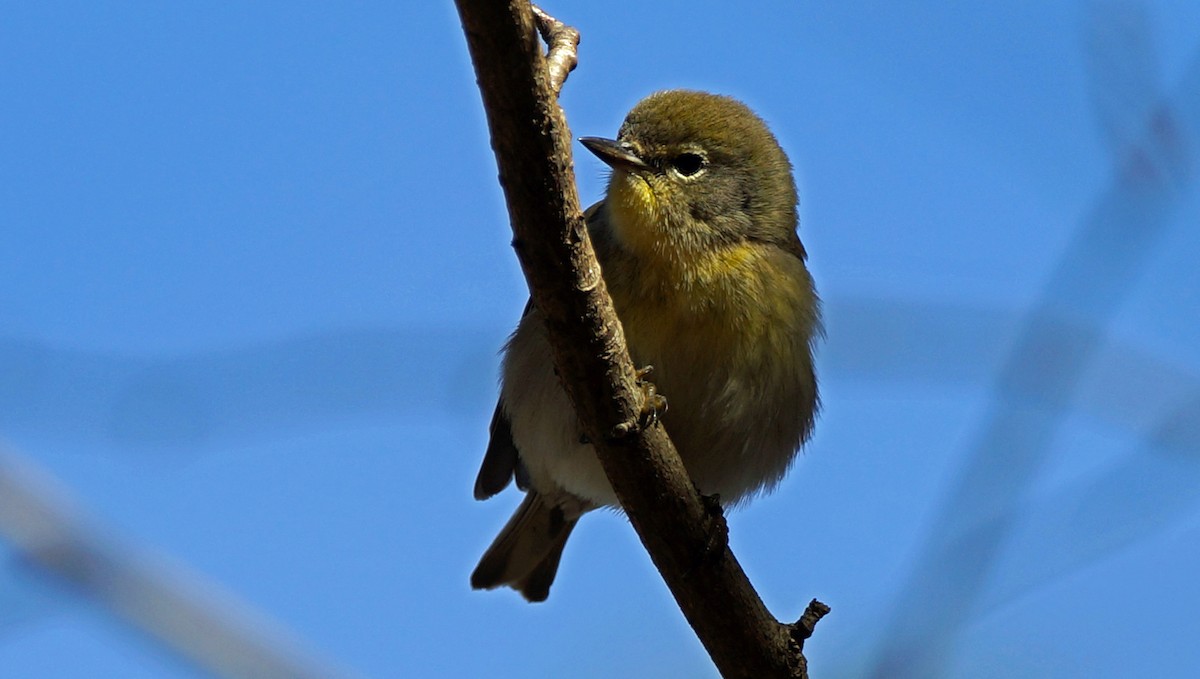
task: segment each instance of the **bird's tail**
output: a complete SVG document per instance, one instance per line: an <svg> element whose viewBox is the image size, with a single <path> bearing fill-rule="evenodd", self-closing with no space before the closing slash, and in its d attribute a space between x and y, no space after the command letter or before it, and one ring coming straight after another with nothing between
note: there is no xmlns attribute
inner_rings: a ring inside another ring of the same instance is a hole
<svg viewBox="0 0 1200 679"><path fill-rule="evenodd" d="M519 592L530 602L540 602L546 599L556 574L566 540L583 512L558 504L548 503L544 497L531 490L505 526L486 551L471 576L471 586L476 589L490 589L507 585Z"/></svg>

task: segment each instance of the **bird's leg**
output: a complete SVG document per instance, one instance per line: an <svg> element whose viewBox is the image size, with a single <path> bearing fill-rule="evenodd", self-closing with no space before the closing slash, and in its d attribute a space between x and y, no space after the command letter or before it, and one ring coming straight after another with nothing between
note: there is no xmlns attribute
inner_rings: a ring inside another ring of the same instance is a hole
<svg viewBox="0 0 1200 679"><path fill-rule="evenodd" d="M705 495L696 489L709 521L706 540L702 550L693 556L693 562L685 571L685 577L689 577L697 568L710 563L720 558L725 554L728 543L728 528L719 494Z"/></svg>
<svg viewBox="0 0 1200 679"><path fill-rule="evenodd" d="M644 427L650 427L657 423L661 415L667 412L668 404L666 397L658 393L655 384L644 378L652 372L654 366L648 365L635 371L636 384L642 392L643 398L642 407L640 415L640 424Z"/></svg>
<svg viewBox="0 0 1200 679"><path fill-rule="evenodd" d="M615 427L610 435L614 439L622 439L637 430L644 430L658 423L661 415L667 411L668 406L666 397L658 393L655 385L644 377L654 369L648 365L640 369L635 370L635 387L642 393L642 403L636 421L622 422Z"/></svg>
<svg viewBox="0 0 1200 679"><path fill-rule="evenodd" d="M703 556L706 561L714 558L723 553L728 543L728 528L719 494L707 495L700 493L701 501L711 522Z"/></svg>

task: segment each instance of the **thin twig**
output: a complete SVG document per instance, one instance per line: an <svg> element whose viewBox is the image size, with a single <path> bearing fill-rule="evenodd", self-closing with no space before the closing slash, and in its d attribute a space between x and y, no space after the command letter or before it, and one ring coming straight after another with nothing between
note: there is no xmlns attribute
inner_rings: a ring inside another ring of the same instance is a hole
<svg viewBox="0 0 1200 679"><path fill-rule="evenodd" d="M537 5L531 5L538 30L548 48L546 59L547 70L550 76L550 84L556 96L560 94L570 72L575 69L578 63L578 55L577 51L580 40L579 30L565 24L542 10Z"/></svg>
<svg viewBox="0 0 1200 679"><path fill-rule="evenodd" d="M803 641L811 637L818 622L832 610L829 606L813 598L797 622L790 626L792 638L803 647Z"/></svg>

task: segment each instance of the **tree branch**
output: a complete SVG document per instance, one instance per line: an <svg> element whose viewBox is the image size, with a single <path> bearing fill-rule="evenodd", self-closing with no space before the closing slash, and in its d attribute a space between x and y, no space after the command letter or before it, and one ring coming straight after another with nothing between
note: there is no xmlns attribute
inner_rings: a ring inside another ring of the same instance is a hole
<svg viewBox="0 0 1200 679"><path fill-rule="evenodd" d="M513 244L537 306L545 318L556 368L625 512L686 617L722 674L727 677L808 677L802 646L821 614L813 611L793 626L775 621L749 582L728 546L725 520L716 502L702 502L662 426L640 427L642 401L620 323L615 314L581 214L572 166L571 135L555 96L573 63L577 33L548 17L541 20L553 51L549 59L543 53L529 0L456 0L483 100L514 236Z"/></svg>
<svg viewBox="0 0 1200 679"><path fill-rule="evenodd" d="M537 24L538 30L549 49L546 60L552 88L555 95L559 94L570 72L577 66L578 60L577 53L580 37L578 30L559 21L536 6L531 6Z"/></svg>

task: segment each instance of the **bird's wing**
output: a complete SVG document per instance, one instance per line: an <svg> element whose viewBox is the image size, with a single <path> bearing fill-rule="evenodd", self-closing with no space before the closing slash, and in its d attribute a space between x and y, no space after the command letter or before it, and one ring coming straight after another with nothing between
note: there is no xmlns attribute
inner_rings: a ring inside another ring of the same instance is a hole
<svg viewBox="0 0 1200 679"><path fill-rule="evenodd" d="M524 489L528 486L527 473L521 463L518 451L512 437L511 427L501 398L497 402L489 428L490 437L483 461L474 486L474 497L478 500L488 499L503 490L516 475L519 486ZM523 309L522 318L529 314L534 305L531 298Z"/></svg>
<svg viewBox="0 0 1200 679"><path fill-rule="evenodd" d="M783 242L779 244L782 249L796 257L802 262L806 261L807 257L807 253L797 232L792 230L789 236Z"/></svg>
<svg viewBox="0 0 1200 679"><path fill-rule="evenodd" d="M483 461L474 486L474 497L479 500L490 498L504 489L515 477L519 488L526 490L529 486L528 473L521 461L519 452L512 438L511 427L502 399L497 402L490 426L490 437ZM589 225L595 225L602 203L597 203L585 210L585 218ZM527 303L522 314L523 319L533 308L533 303L531 298Z"/></svg>
<svg viewBox="0 0 1200 679"><path fill-rule="evenodd" d="M498 401L490 425L490 438L480 470L475 481L474 496L477 500L487 499L498 493L506 487L512 479L519 463L519 453L512 439L510 424L504 410L502 401Z"/></svg>

